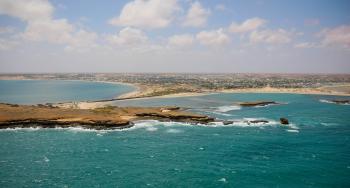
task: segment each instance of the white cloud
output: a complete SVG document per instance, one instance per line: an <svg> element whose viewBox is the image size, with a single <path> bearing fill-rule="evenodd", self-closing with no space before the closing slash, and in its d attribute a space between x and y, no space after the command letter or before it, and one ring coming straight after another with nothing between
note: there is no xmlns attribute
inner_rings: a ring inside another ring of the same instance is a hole
<svg viewBox="0 0 350 188"><path fill-rule="evenodd" d="M16 30L12 27L8 26L4 27L0 27L0 34L5 34L12 33Z"/></svg>
<svg viewBox="0 0 350 188"><path fill-rule="evenodd" d="M298 43L293 46L296 48L315 48L318 46L314 43L306 42L300 42L302 43Z"/></svg>
<svg viewBox="0 0 350 188"><path fill-rule="evenodd" d="M52 5L46 0L1 0L0 3L0 14L5 14L10 16L17 17L24 21L45 20L50 19L54 9Z"/></svg>
<svg viewBox="0 0 350 188"><path fill-rule="evenodd" d="M170 37L169 37L168 41L168 45L170 46L181 47L191 46L194 42L194 37L192 35L188 34L183 34L181 35L174 35Z"/></svg>
<svg viewBox="0 0 350 188"><path fill-rule="evenodd" d="M93 32L89 32L84 30L80 30L74 33L74 34L67 44L66 49L78 51L87 51L87 50L98 46L96 43L98 36L97 34Z"/></svg>
<svg viewBox="0 0 350 188"><path fill-rule="evenodd" d="M343 25L332 29L325 29L318 34L319 37L322 37L322 44L325 45L329 46L332 45L339 45L345 47L350 47L350 25Z"/></svg>
<svg viewBox="0 0 350 188"><path fill-rule="evenodd" d="M224 33L224 31L221 27L220 29L211 31L203 31L199 32L196 36L196 38L200 43L200 44L208 46L220 46L228 44L230 41L230 39L228 35Z"/></svg>
<svg viewBox="0 0 350 188"><path fill-rule="evenodd" d="M234 22L230 25L229 30L230 32L235 33L242 33L249 32L255 30L264 25L267 21L263 19L256 17L254 18L248 19L242 23L240 24L238 24Z"/></svg>
<svg viewBox="0 0 350 188"><path fill-rule="evenodd" d="M9 50L17 46L18 46L18 42L17 41L8 39L0 38L0 50Z"/></svg>
<svg viewBox="0 0 350 188"><path fill-rule="evenodd" d="M88 32L84 30L78 30L75 26L71 24L65 19L54 19L53 16L54 8L49 1L45 0L28 0L24 1L18 0L4 0L0 2L0 14L4 14L21 19L27 23L27 25L24 32L19 35L25 40L40 42L46 42L58 44L63 44L70 48L89 48L96 45L94 40L97 40L97 34L92 32Z"/></svg>
<svg viewBox="0 0 350 188"><path fill-rule="evenodd" d="M250 42L253 43L259 43L278 44L289 43L291 40L292 33L287 31L283 29L279 29L275 30L269 30L257 31L253 31L250 35Z"/></svg>
<svg viewBox="0 0 350 188"><path fill-rule="evenodd" d="M72 37L71 34L74 30L73 26L65 19L58 19L54 20L50 20L40 21L42 20L30 22L22 35L25 39L33 41L45 41L55 43L65 43L69 41Z"/></svg>
<svg viewBox="0 0 350 188"><path fill-rule="evenodd" d="M123 7L119 16L111 19L109 22L110 24L118 26L129 26L145 28L163 28L168 26L174 18L174 14L179 10L179 6L176 0L135 0L128 3Z"/></svg>
<svg viewBox="0 0 350 188"><path fill-rule="evenodd" d="M183 23L183 26L200 27L206 25L208 16L210 15L210 11L209 9L207 10L203 8L201 4L197 1L193 3L192 3L190 8Z"/></svg>
<svg viewBox="0 0 350 188"><path fill-rule="evenodd" d="M113 44L129 46L136 46L141 44L145 44L147 42L148 38L144 32L138 29L133 28L129 27L123 28L125 29L120 30L118 34L112 35L107 36L106 39L109 43Z"/></svg>

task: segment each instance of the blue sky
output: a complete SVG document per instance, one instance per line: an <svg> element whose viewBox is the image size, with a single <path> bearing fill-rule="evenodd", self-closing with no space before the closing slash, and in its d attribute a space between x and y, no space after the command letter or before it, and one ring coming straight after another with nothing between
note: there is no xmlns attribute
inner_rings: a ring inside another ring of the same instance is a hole
<svg viewBox="0 0 350 188"><path fill-rule="evenodd" d="M350 5L350 1L344 0L236 0L201 0L106 0L102 1L74 0L0 0L0 72L7 72L244 72L319 73L350 73Z"/></svg>

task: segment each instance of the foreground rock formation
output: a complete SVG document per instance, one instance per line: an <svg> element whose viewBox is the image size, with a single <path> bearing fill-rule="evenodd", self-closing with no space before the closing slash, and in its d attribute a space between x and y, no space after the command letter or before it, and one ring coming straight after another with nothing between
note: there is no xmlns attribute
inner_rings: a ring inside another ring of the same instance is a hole
<svg viewBox="0 0 350 188"><path fill-rule="evenodd" d="M133 126L133 121L140 120L153 119L163 121L173 121L195 123L203 123L205 124L214 121L214 118L206 116L183 111L179 108L175 107L111 107L113 106L93 109L67 109L43 105L37 106L22 105L0 104L0 129L6 128L25 127L42 127L46 128L65 127L80 126L85 128L98 129L116 129L125 128Z"/></svg>

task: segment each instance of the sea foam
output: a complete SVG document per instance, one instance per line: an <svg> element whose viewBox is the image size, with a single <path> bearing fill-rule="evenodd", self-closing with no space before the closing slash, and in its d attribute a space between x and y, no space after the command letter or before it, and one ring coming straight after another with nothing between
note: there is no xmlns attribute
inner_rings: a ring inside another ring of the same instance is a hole
<svg viewBox="0 0 350 188"><path fill-rule="evenodd" d="M241 119L231 119L227 120L233 122L225 125L223 121L217 121L206 124L183 122L179 122L169 121L164 122L156 120L145 120L135 121L133 126L128 128L120 129L102 130L90 129L78 126L63 128L59 127L55 128L42 128L38 127L26 128L14 128L0 129L0 131L29 131L48 130L52 130L52 129L56 130L69 131L74 133L79 132L96 132L97 136L101 136L106 133L110 132L129 131L140 129L143 129L150 132L158 131L158 126L169 127L181 127L185 126L190 127L214 127L212 128L219 127L261 127L261 128L269 126L273 127L276 126L287 127L292 130L296 130L300 129L294 124L285 125L281 125L280 122L273 120L265 118L245 118ZM263 122L253 123L250 121L255 121L258 120L265 120L269 122ZM177 132L170 129L169 128L167 132L173 133Z"/></svg>
<svg viewBox="0 0 350 188"><path fill-rule="evenodd" d="M235 110L240 110L241 108L240 106L232 105L230 106L222 106L216 107L216 110L214 111L219 112L227 112Z"/></svg>
<svg viewBox="0 0 350 188"><path fill-rule="evenodd" d="M318 100L323 103L335 104L342 105L350 105L349 103L337 103L329 100L323 99Z"/></svg>
<svg viewBox="0 0 350 188"><path fill-rule="evenodd" d="M201 127L214 127L212 128L219 127L257 127L276 126L287 127L291 129L295 129L296 130L300 128L295 125L296 124L283 125L283 126L277 121L269 119L263 118L245 118L241 119L233 119L228 121L232 121L232 123L228 124L225 125L224 122L220 121L213 122L206 124L195 124L179 122L174 122L170 121L166 122L162 122L155 120L145 120L137 122L135 122L135 126L130 128L127 130L131 130L143 128L147 130L149 128L155 128L155 126L174 127L182 126ZM267 123L263 122L256 123L252 123L249 121L255 121L258 120L264 120L268 121Z"/></svg>

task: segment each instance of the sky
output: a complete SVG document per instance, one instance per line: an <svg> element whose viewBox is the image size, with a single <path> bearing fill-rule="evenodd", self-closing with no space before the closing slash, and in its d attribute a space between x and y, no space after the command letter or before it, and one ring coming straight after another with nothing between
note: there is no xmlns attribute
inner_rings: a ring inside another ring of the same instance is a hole
<svg viewBox="0 0 350 188"><path fill-rule="evenodd" d="M188 73L350 73L350 1L346 0L102 0L0 0L0 73L41 73L64 72L165 72Z"/></svg>

